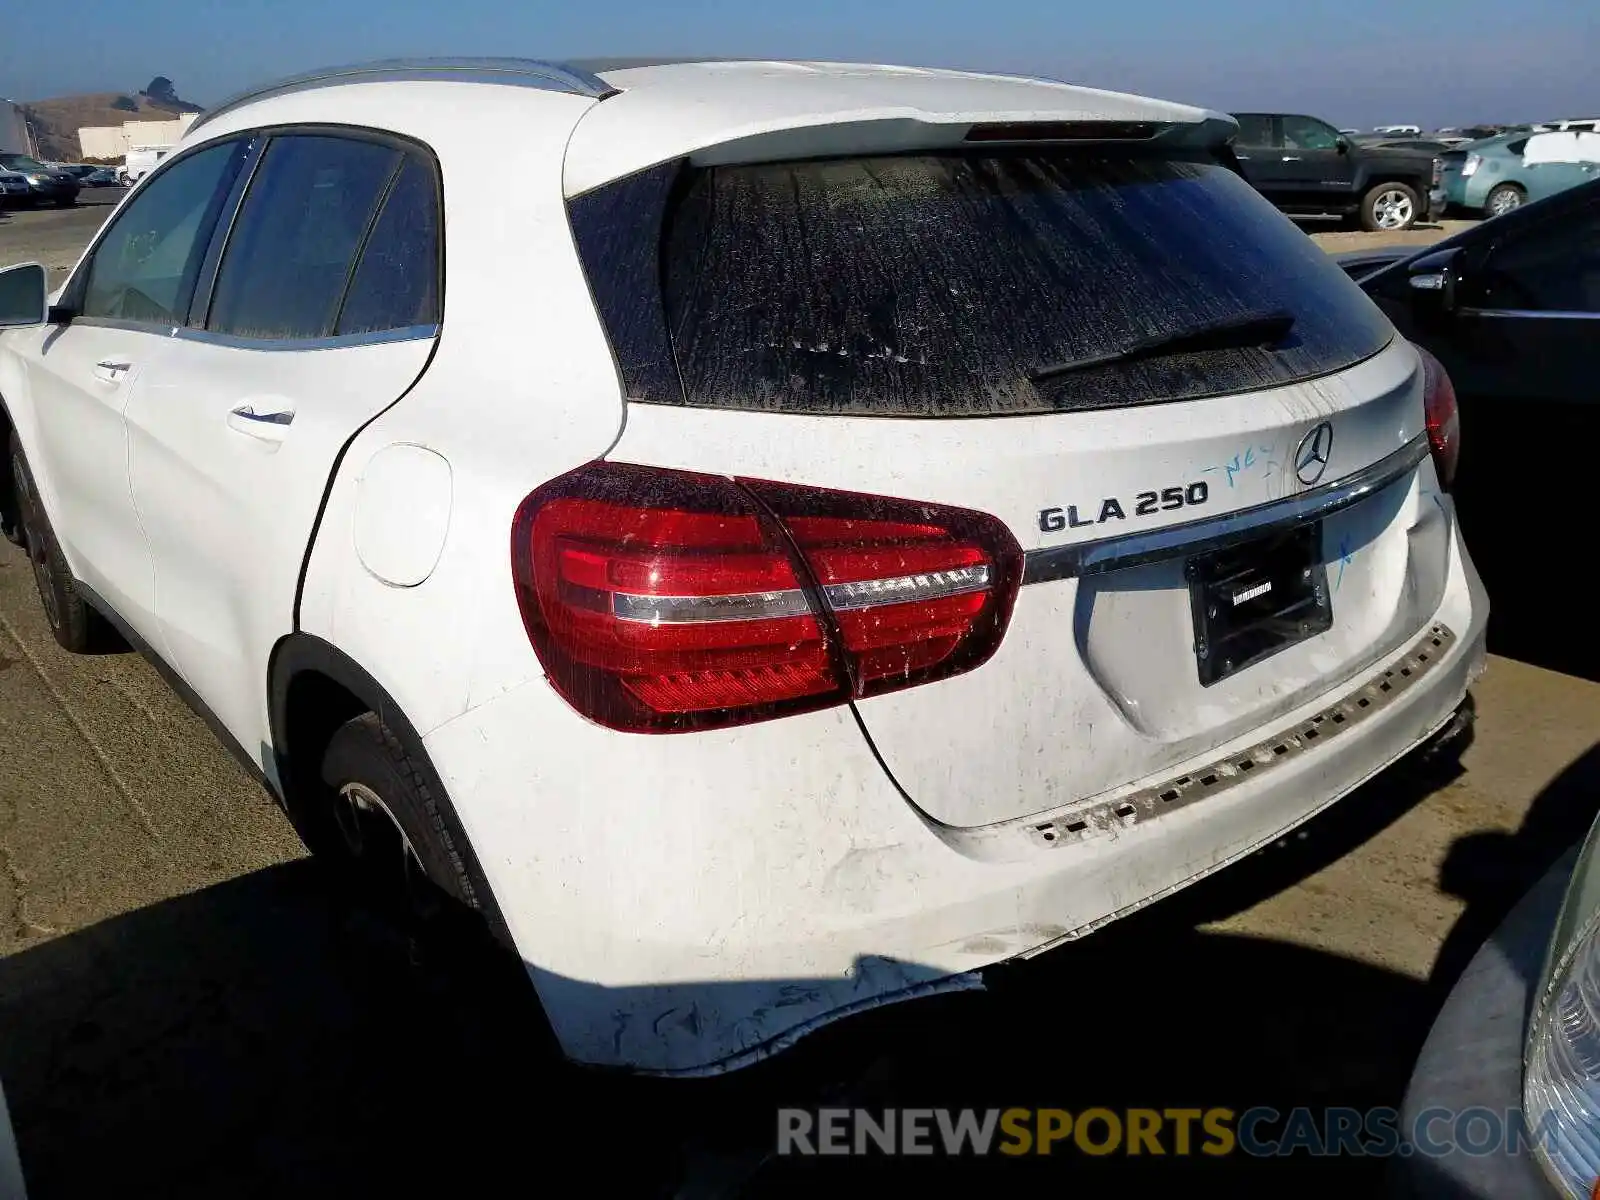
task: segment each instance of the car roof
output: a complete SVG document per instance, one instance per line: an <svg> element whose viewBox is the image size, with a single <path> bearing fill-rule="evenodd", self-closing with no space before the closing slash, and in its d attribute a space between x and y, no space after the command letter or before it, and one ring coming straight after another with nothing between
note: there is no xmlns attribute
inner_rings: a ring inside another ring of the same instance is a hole
<svg viewBox="0 0 1600 1200"><path fill-rule="evenodd" d="M1039 78L880 64L744 59L592 59L567 62L501 58L395 59L308 72L249 90L196 118L187 132L184 145L255 123L254 116L296 120L313 109L305 93L349 88L364 93L363 110L375 105L372 85L455 86L466 83L521 90L516 102L484 106L509 122L540 110L574 125L566 153L564 191L570 196L654 165L718 148L765 157L806 157L825 153L886 152L960 143L973 125L1124 123L1153 127L1141 136L1167 144L1223 145L1237 130L1231 117L1210 110ZM384 126L406 133L406 105L392 106L401 115ZM451 92L452 109L459 112L460 94Z"/></svg>

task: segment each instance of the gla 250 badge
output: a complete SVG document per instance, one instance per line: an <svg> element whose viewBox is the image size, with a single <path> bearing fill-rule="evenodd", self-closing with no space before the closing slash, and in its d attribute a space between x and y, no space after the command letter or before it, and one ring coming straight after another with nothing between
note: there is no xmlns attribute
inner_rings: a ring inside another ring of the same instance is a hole
<svg viewBox="0 0 1600 1200"><path fill-rule="evenodd" d="M1096 507L1087 505L1082 514L1078 505L1046 508L1039 511L1038 524L1041 532L1057 532L1071 528L1081 528L1127 518L1129 507L1134 517L1149 516L1161 511L1169 511L1206 504L1210 489L1205 481L1196 481L1183 486L1169 487L1154 491L1139 491L1127 507L1118 497L1103 498Z"/></svg>

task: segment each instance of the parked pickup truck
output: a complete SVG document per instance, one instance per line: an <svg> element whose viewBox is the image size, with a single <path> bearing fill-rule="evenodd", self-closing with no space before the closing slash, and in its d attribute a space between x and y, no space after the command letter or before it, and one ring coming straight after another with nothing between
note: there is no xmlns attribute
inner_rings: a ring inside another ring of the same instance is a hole
<svg viewBox="0 0 1600 1200"><path fill-rule="evenodd" d="M1403 230L1429 216L1430 192L1437 177L1438 158L1428 151L1361 146L1326 122L1305 115L1272 113L1237 113L1239 133L1233 145L1242 170L1253 186L1285 213L1301 215L1335 215L1358 221L1364 230Z"/></svg>

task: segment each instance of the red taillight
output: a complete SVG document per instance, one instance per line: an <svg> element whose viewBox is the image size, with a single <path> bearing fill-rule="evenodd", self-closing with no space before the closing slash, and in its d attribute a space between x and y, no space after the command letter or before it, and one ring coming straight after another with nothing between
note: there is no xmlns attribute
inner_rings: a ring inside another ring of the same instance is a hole
<svg viewBox="0 0 1600 1200"><path fill-rule="evenodd" d="M1432 354L1418 345L1417 351L1424 367L1424 396L1426 428L1438 478L1442 489L1448 491L1453 483L1459 458L1461 434L1459 412L1453 384L1443 366Z"/></svg>
<svg viewBox="0 0 1600 1200"><path fill-rule="evenodd" d="M598 461L542 486L520 505L513 531L513 563L520 607L531 640L552 683L578 711L613 729L668 732L738 724L831 705L960 673L984 662L1000 643L1021 577L1022 553L1007 529L995 518L968 510L754 480L743 480Z"/></svg>

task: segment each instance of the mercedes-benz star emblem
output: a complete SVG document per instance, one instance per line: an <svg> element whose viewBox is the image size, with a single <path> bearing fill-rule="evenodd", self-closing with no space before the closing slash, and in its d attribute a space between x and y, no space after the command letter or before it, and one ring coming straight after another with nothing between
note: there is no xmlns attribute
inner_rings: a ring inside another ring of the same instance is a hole
<svg viewBox="0 0 1600 1200"><path fill-rule="evenodd" d="M1303 437L1295 452L1294 467L1297 479L1303 485L1308 487L1316 484L1327 470L1333 443L1333 430L1331 424L1325 421L1318 424Z"/></svg>

